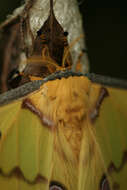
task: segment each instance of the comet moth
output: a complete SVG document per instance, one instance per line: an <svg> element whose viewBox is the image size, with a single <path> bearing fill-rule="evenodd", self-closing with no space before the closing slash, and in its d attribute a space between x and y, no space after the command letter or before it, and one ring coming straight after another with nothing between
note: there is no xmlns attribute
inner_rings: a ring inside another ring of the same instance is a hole
<svg viewBox="0 0 127 190"><path fill-rule="evenodd" d="M23 73L19 73L18 87L0 95L0 188L6 190L99 190L122 190L126 189L127 183L127 102L126 98L127 94L127 82L125 81L114 79L92 74L83 74L80 72L74 72L70 70L72 64L71 57L68 50L68 46L66 38L67 34L62 28L56 19L53 10L53 1L50 0L50 15L42 27L37 33L37 37L35 40L33 54L28 59L28 63ZM15 83L16 75L10 79L11 84Z"/></svg>

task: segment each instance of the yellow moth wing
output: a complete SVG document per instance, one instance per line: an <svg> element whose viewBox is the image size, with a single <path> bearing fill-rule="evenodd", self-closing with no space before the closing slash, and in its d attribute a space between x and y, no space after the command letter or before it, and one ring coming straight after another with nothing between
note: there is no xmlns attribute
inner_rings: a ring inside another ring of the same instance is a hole
<svg viewBox="0 0 127 190"><path fill-rule="evenodd" d="M127 152L126 154L127 148L127 101L126 99L127 95L127 91L123 89L105 87L107 90L108 95L107 96L103 101L100 107L99 114L97 118L94 123L96 125L94 125L96 132L97 141L98 141L102 156L103 156L104 164L111 181L113 182L112 187L115 186L120 189L124 189L126 183L127 186L126 176L127 170ZM94 85L94 89L98 89L98 85Z"/></svg>
<svg viewBox="0 0 127 190"><path fill-rule="evenodd" d="M29 186L33 189L38 189L38 186L43 187L48 189L48 179L50 175L51 171L51 164L53 145L52 147L53 141L53 137L50 130L42 126L42 124L39 120L36 115L29 111L22 108L22 100L20 100L7 105L1 107L1 113L3 113L2 110L11 110L10 112L13 117L9 117L9 115L4 114L0 121L0 126L2 126L6 118L10 118L8 125L7 123L8 128L2 128L1 132L2 134L1 142L0 147L0 159L1 177L0 184L4 184L3 188L11 189L10 182L12 185L12 189L17 189L20 187L24 189Z"/></svg>

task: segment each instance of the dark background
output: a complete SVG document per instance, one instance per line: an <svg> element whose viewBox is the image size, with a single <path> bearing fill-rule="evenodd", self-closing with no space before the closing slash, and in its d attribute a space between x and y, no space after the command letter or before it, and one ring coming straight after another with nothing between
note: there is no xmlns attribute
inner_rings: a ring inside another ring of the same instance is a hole
<svg viewBox="0 0 127 190"><path fill-rule="evenodd" d="M126 6L119 2L119 4L114 4L109 1L98 1L84 0L79 0L80 4L80 9L83 16L84 26L86 34L86 41L90 63L90 71L95 73L121 78L127 79L127 55L126 51L127 43L127 15ZM9 0L0 1L0 21L4 20L6 15L12 12L13 9L19 6L22 2L19 0L15 0L11 1Z"/></svg>

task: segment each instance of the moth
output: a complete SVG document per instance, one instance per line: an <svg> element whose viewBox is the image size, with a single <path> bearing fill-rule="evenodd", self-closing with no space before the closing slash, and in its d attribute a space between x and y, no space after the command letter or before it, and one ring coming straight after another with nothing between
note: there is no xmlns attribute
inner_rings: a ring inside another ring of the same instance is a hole
<svg viewBox="0 0 127 190"><path fill-rule="evenodd" d="M18 73L10 77L11 85L15 83L16 78L20 76L17 87L5 93L0 95L0 187L5 190L21 190L80 190L125 190L127 183L127 118L127 102L126 98L127 94L127 81L119 80L89 73L87 74L71 70L72 62L71 56L69 52L69 46L67 42L67 34L62 28L56 19L53 9L53 0L50 0L50 13L48 18L37 34L34 44L33 54L28 59L27 65L23 73Z"/></svg>

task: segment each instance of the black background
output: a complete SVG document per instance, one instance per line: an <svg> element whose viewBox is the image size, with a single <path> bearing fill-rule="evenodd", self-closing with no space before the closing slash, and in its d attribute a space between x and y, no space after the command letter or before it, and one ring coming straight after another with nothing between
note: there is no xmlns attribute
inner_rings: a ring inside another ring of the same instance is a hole
<svg viewBox="0 0 127 190"><path fill-rule="evenodd" d="M79 2L83 1L80 5L80 9L83 17L85 31L86 33L86 41L90 63L90 71L96 73L115 77L119 78L123 78L127 79L127 56L126 49L127 43L127 16L126 5L122 3L117 4L112 1L105 1L79 0ZM0 21L2 21L6 18L5 15L11 13L13 9L19 6L22 2L19 0L5 0L0 2Z"/></svg>

